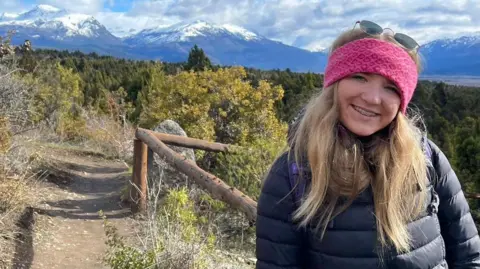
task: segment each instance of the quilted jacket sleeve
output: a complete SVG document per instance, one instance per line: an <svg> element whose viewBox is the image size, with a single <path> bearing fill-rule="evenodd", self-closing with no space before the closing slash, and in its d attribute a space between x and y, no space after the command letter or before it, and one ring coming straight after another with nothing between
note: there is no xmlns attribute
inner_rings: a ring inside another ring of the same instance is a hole
<svg viewBox="0 0 480 269"><path fill-rule="evenodd" d="M459 181L448 160L442 151L433 142L429 141L433 151L432 160L438 177L436 185L436 190L439 196L440 201L438 213L441 227L441 232L445 242L446 252L446 258L449 268L457 269L480 268L480 239L466 199Z"/></svg>
<svg viewBox="0 0 480 269"><path fill-rule="evenodd" d="M297 269L301 268L301 256L302 232L292 223L291 216L295 208L293 201L293 195L290 194L290 185L288 177L288 169L287 154L283 154L273 165L264 182L258 202L256 228L256 256L257 258L256 269Z"/></svg>

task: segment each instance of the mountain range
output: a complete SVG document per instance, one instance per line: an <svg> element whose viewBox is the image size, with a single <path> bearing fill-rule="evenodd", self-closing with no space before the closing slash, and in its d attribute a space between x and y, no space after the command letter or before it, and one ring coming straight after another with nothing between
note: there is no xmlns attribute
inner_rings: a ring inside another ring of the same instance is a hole
<svg viewBox="0 0 480 269"><path fill-rule="evenodd" d="M182 62L187 60L190 49L196 44L203 49L213 63L224 65L239 65L263 69L284 69L288 68L293 71L304 72L308 71L322 73L325 67L327 56L325 51L314 52L274 41L255 32L235 25L217 25L201 20L180 23L167 27L155 27L142 30L134 34L123 37L118 37L113 34L93 16L71 12L48 5L39 5L31 10L20 14L11 14L3 13L0 17L0 35L4 36L9 30L16 30L11 43L18 44L22 43L27 39L31 41L34 48L50 48L62 50L79 50L86 53L95 52L102 55L142 60L159 60L167 62ZM435 40L421 46L421 54L426 62L423 73L430 75L465 75L476 76L480 75L480 32L478 35L466 36L458 38Z"/></svg>

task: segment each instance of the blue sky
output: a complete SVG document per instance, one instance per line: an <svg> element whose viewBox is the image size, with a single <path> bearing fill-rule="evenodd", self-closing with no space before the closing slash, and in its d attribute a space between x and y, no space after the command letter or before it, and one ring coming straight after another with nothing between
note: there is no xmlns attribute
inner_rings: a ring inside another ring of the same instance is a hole
<svg viewBox="0 0 480 269"><path fill-rule="evenodd" d="M0 0L0 12L18 13L26 11L39 4L46 4L66 9L72 12L88 14L94 16L113 33L120 37L142 29L169 25L187 20L201 19L218 24L234 24L254 31L266 37L286 44L313 50L327 47L339 32L353 26L356 20L363 19L372 20L385 27L408 34L422 44L435 39L465 35L480 34L480 0L346 0Z"/></svg>
<svg viewBox="0 0 480 269"><path fill-rule="evenodd" d="M77 1L81 3L98 2L102 3L104 5L100 8L104 10L109 10L113 12L126 12L131 9L132 5L134 1L132 0L117 0L113 1ZM19 3L20 3L27 9L34 6L38 4L48 4L56 6L61 6L65 8L69 8L68 7L67 5L63 5L60 1L46 1L28 0L25 0L21 1L15 1ZM1 0L0 2L6 2L9 0Z"/></svg>

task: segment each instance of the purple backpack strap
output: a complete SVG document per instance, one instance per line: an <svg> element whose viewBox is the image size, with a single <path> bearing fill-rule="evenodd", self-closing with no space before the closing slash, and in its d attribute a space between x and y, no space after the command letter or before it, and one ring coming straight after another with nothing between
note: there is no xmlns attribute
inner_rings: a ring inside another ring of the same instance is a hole
<svg viewBox="0 0 480 269"><path fill-rule="evenodd" d="M430 144L427 137L425 136L424 138L424 142L425 154L427 158L428 163L427 165L431 168L430 170L433 174L430 178L433 182L431 183L435 186L436 186L437 180L437 176L434 165L433 164L433 157L432 159L433 152Z"/></svg>
<svg viewBox="0 0 480 269"><path fill-rule="evenodd" d="M426 154L428 159L431 160L432 158L432 150L430 144L429 145L428 140L425 140L425 148Z"/></svg>
<svg viewBox="0 0 480 269"><path fill-rule="evenodd" d="M299 174L299 169L296 163L292 161L289 165L289 177L291 188L294 189L293 196L294 194L294 202L297 206L299 205L305 189L305 185L303 180L301 181L297 181Z"/></svg>
<svg viewBox="0 0 480 269"><path fill-rule="evenodd" d="M438 213L439 201L440 203L439 197L436 191L437 181L437 175L435 171L435 168L433 164L433 160L432 158L433 152L430 144L427 137L425 135L424 140L424 142L425 154L427 158L429 168L429 172L433 173L429 176L432 186L431 191L432 199L429 204L427 208L428 208L429 214L434 214Z"/></svg>

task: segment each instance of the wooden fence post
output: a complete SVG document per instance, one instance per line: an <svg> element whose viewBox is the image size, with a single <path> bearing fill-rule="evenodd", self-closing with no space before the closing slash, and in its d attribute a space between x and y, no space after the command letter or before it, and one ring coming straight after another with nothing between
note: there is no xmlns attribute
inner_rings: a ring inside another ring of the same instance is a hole
<svg viewBox="0 0 480 269"><path fill-rule="evenodd" d="M148 148L146 144L142 141L138 139L134 139L134 164L132 176L132 180L134 185L130 187L130 194L133 199L133 201L131 209L133 213L139 212L145 212L146 208L147 188L147 170L148 152Z"/></svg>

